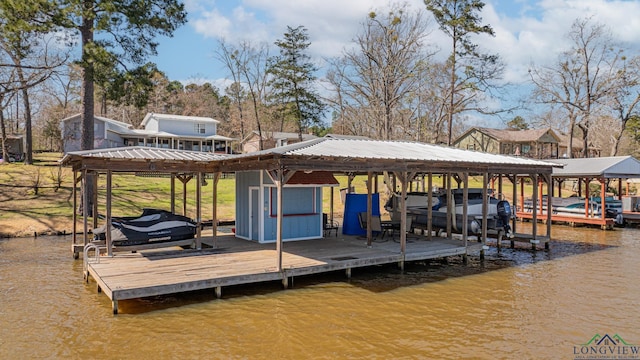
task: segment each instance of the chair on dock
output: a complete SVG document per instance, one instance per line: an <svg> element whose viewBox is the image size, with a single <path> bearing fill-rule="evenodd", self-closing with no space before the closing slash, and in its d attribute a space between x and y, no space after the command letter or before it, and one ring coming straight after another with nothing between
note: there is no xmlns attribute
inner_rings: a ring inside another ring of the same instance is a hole
<svg viewBox="0 0 640 360"><path fill-rule="evenodd" d="M382 239L384 239L384 236L387 230L383 225L379 215L375 215L371 214L371 227L373 238L376 239L378 235L382 234ZM361 228L366 231L367 227L367 212L358 212L358 218Z"/></svg>
<svg viewBox="0 0 640 360"><path fill-rule="evenodd" d="M332 231L335 231L335 235L337 238L338 234L339 225L336 221L328 219L328 215L325 213L323 213L323 236L326 237L328 233L329 237L330 236Z"/></svg>

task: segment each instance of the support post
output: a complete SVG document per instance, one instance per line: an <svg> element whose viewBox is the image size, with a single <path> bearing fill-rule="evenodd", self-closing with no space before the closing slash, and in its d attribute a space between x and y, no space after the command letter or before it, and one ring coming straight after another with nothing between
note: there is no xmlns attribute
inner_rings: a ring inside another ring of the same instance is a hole
<svg viewBox="0 0 640 360"><path fill-rule="evenodd" d="M197 228L196 229L196 249L201 251L201 247L202 217L202 183L203 175L202 171L197 173L196 196L196 224Z"/></svg>
<svg viewBox="0 0 640 360"><path fill-rule="evenodd" d="M213 244L214 248L217 248L217 229L218 225L217 212L217 196L218 182L222 173L217 172L213 174L212 185L212 230Z"/></svg>
<svg viewBox="0 0 640 360"><path fill-rule="evenodd" d="M175 173L171 173L171 179L170 184L171 190L170 188L171 196L171 213L174 214L175 214L175 179L176 175Z"/></svg>
<svg viewBox="0 0 640 360"><path fill-rule="evenodd" d="M83 220L83 245L86 245L88 242L87 235L88 237L88 222L89 204L88 187L87 189L88 183L88 178L87 180L88 172L86 169L83 169L82 174L82 184Z"/></svg>
<svg viewBox="0 0 640 360"><path fill-rule="evenodd" d="M107 169L106 190L106 224L105 239L107 250L107 256L113 256L111 229L112 229L112 214L111 210L112 206L112 171Z"/></svg>
<svg viewBox="0 0 640 360"><path fill-rule="evenodd" d="M277 199L277 221L276 242L277 262L276 267L277 271L282 272L283 270L282 264L283 226L283 196L284 168L279 168L276 173ZM288 281L287 276L283 274L283 285L286 289L288 285L287 282Z"/></svg>
<svg viewBox="0 0 640 360"><path fill-rule="evenodd" d="M73 204L73 208L72 221L73 219L72 228L72 250L74 259L78 259L80 254L76 251L75 246L77 243L77 210L78 212L77 205L78 207L77 200L77 193L78 173L75 169L73 172L73 186L72 190Z"/></svg>
<svg viewBox="0 0 640 360"><path fill-rule="evenodd" d="M465 255L467 254L468 248L468 206L463 206L463 213L462 236L465 249ZM463 204L468 204L468 173L466 172L462 174L463 186ZM481 258L485 257L484 256L484 250L481 251Z"/></svg>
<svg viewBox="0 0 640 360"><path fill-rule="evenodd" d="M535 250L535 241L537 241L537 223L538 203L539 199L538 198L538 186L539 188L538 174L534 173L532 176L534 187L532 193L533 208L532 219L532 245Z"/></svg>
<svg viewBox="0 0 640 360"><path fill-rule="evenodd" d="M481 237L482 246L486 245L487 231L488 205L489 200L487 186L488 188L488 181L490 177L489 173L485 172L483 175L483 193L482 214Z"/></svg>
<svg viewBox="0 0 640 360"><path fill-rule="evenodd" d="M447 221L446 228L447 238L450 239L452 238L452 221L453 221L452 217L456 215L453 214L453 210L455 207L454 200L455 200L452 194L451 179L451 173L445 174L446 182L447 209Z"/></svg>
<svg viewBox="0 0 640 360"><path fill-rule="evenodd" d="M432 224L433 208L432 210L433 204L433 175L430 171L428 174L428 194L429 194L427 202L428 202L427 217L427 238L428 240L432 240Z"/></svg>
<svg viewBox="0 0 640 360"><path fill-rule="evenodd" d="M221 286L217 286L215 289L215 295L217 299L220 299L222 296L222 288Z"/></svg>
<svg viewBox="0 0 640 360"><path fill-rule="evenodd" d="M367 246L371 248L372 242L372 225L371 227L372 221L372 188L371 183L372 177L372 173L370 170L367 174L367 227L366 231L367 241Z"/></svg>
<svg viewBox="0 0 640 360"><path fill-rule="evenodd" d="M98 179L99 175L96 171L91 177L92 181L92 186L93 190L92 195L92 224L94 229L98 227L98 200L97 202L98 196Z"/></svg>

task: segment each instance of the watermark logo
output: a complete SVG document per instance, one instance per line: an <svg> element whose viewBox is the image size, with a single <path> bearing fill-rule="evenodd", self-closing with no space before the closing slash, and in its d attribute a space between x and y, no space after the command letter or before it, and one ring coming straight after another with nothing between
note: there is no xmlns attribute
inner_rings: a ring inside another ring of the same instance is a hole
<svg viewBox="0 0 640 360"><path fill-rule="evenodd" d="M620 335L616 334L612 336L605 334L604 335L596 334L587 342L573 347L574 360L597 359L604 359L609 360L613 359L618 360L640 359L640 346L629 343L623 339Z"/></svg>

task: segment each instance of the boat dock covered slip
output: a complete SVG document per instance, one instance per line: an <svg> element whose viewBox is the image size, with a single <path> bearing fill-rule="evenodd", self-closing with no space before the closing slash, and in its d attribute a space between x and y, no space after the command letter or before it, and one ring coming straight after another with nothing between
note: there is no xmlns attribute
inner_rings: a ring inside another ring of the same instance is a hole
<svg viewBox="0 0 640 360"><path fill-rule="evenodd" d="M434 174L447 179L446 192L452 192L454 179L462 193L463 203L468 201L469 176L482 176L485 185L493 175L517 177L521 173L536 179L540 176L550 178L553 167L560 165L537 160L485 153L407 141L387 141L351 139L321 138L243 155L221 155L152 148L130 147L69 153L61 161L63 165L72 166L75 174L80 173L84 185L90 182L88 175L102 173L107 175L106 198L106 224L111 222L111 177L113 172L141 172L148 171L170 173L172 177L197 178L196 224L201 224L200 180L207 172L217 180L223 172L262 172L263 180L268 180L269 187L268 196L259 197L260 203L251 203L247 210L266 207L271 221L274 217L275 251L270 252L273 269L265 272L286 280L284 274L304 274L309 264L288 264L285 259L290 246L307 246L311 252L314 248L325 249L327 238L321 238L322 219L320 207L307 207L311 213L302 214L317 221L318 240L309 238L300 245L296 242L283 243L286 237L285 222L286 201L298 201L282 194L297 173L327 172L348 175L350 179L356 175L367 175L367 209L363 221L366 225L366 247L377 250L378 246L373 244L372 206L374 177L384 173L391 174L400 187L400 216L398 229L409 229L405 202L408 185L417 175L426 176L431 189ZM412 250L415 245L407 242L407 231L399 231L399 243L388 243L393 249L387 260L370 260L384 263L398 262L402 269L405 261L454 255L449 251L431 252L424 256ZM462 240L456 244L454 253L463 255L466 261L467 252L477 244L469 245L468 212L464 206L460 231ZM482 208L482 228L480 232L480 257L484 256L488 234L487 221L488 205L486 200ZM213 249L220 249L216 234L216 180L213 184ZM451 204L444 238L453 240L452 219L455 215ZM432 213L427 212L426 239L433 240ZM146 268L154 265L148 263L137 269L143 277L156 278L152 271ZM233 271L241 272L247 266L241 258L229 265ZM88 233L87 218L87 196L84 192L84 234ZM540 242L534 225L530 240L533 247ZM332 271L332 266L313 267L313 272ZM111 256L113 249L109 238L106 238L106 253ZM194 247L199 251L201 235L199 226ZM101 263L116 261L122 255L118 254L107 260L99 257ZM335 252L334 256L346 261L350 255ZM192 272L185 268L175 276L184 277ZM174 292L189 290L179 286L172 287ZM483 198L487 199L487 185L483 191ZM247 181L246 188L257 186ZM550 238L550 223L545 238ZM74 237L74 252L78 248ZM142 281L133 276L130 281ZM84 243L90 245L85 234ZM317 191L306 191L311 196ZM172 182L172 200L175 190ZM98 265L87 264L90 269ZM253 278L261 278L254 273Z"/></svg>
<svg viewBox="0 0 640 360"><path fill-rule="evenodd" d="M612 203L607 204L607 183L612 180L617 180L617 191L618 201L626 202L623 194L623 180L640 177L640 161L630 156L620 156L618 157L585 158L549 160L564 165L553 169L552 180L547 192L552 198L556 195L556 187L558 197L562 199L562 183L570 179L576 181L576 188L577 196L583 199L584 203L581 207L583 214L572 214L557 207L553 209L552 203L550 221L568 223L572 225L579 224L596 225L604 229L611 229L614 225L616 216L607 217L601 215L606 213ZM547 217L546 199L535 207L536 211L532 211L532 207L526 208L522 206L518 207L517 217L523 219L531 219ZM589 184L596 180L600 184L599 195L593 197L590 193ZM629 222L636 218L635 213L623 211L620 221ZM538 182L538 186L534 186L534 194L539 194L539 198L542 199L542 186ZM524 204L524 198L522 194L520 204ZM626 198L630 195L627 188Z"/></svg>
<svg viewBox="0 0 640 360"><path fill-rule="evenodd" d="M200 250L177 250L171 249L132 253L119 253L112 257L101 256L97 259L90 257L84 259L88 273L96 282L100 291L107 295L112 301L114 315L118 312L118 301L123 300L205 289L212 289L219 298L225 286L272 281L281 281L286 289L292 277L342 270L349 276L352 269L376 265L398 263L402 261L416 261L465 254L469 251L479 251L483 244L475 243L465 248L463 241L437 238L427 242L425 236L407 243L406 257L402 255L395 241L377 242L369 248L363 238L352 236L320 239L287 243L282 255L282 268L278 270L276 262L276 244L261 244L236 238L231 235L218 236L218 248L204 248ZM203 238L203 243L212 244L212 238Z"/></svg>

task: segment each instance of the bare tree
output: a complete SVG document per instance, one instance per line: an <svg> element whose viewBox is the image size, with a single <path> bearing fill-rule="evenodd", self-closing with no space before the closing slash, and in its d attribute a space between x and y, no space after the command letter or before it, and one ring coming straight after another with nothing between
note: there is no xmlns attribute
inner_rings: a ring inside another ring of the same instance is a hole
<svg viewBox="0 0 640 360"><path fill-rule="evenodd" d="M625 60L621 68L618 72L616 82L609 104L615 117L619 121L620 130L613 137L613 142L611 152L611 156L617 156L622 137L626 130L627 124L632 117L639 115L638 107L640 103L640 56L635 56L627 61Z"/></svg>
<svg viewBox="0 0 640 360"><path fill-rule="evenodd" d="M241 42L238 46L231 45L223 41L220 41L217 53L218 59L222 61L234 77L235 82L242 83L248 88L248 96L252 104L253 111L259 136L259 146L261 150L264 149L263 136L263 129L261 109L264 107L267 88L268 77L266 72L269 53L267 44L263 44L255 46L248 41Z"/></svg>
<svg viewBox="0 0 640 360"><path fill-rule="evenodd" d="M353 131L358 131L360 135L367 135L382 139L390 139L395 137L393 131L396 125L396 117L400 116L403 106L409 102L408 97L416 90L420 63L432 55L425 50L423 42L428 33L428 25L422 12L408 11L407 5L393 4L390 9L370 13L362 26L362 31L355 36L355 48L343 51L343 58L331 60L331 70L326 80L331 84L335 96L328 101L334 109L339 112L342 119L350 119L355 123L350 125ZM364 124L365 128L356 129ZM359 124L354 122L364 121Z"/></svg>
<svg viewBox="0 0 640 360"><path fill-rule="evenodd" d="M593 118L613 94L615 90L617 66L621 58L619 51L615 50L611 35L602 24L592 23L590 19L577 19L573 24L568 36L572 43L572 47L561 54L556 65L548 67L534 68L529 70L530 77L535 86L534 98L540 103L559 107L563 109L568 120L569 143L567 148L572 149L573 143L573 135L577 126L582 132L583 157L589 157L589 132Z"/></svg>

